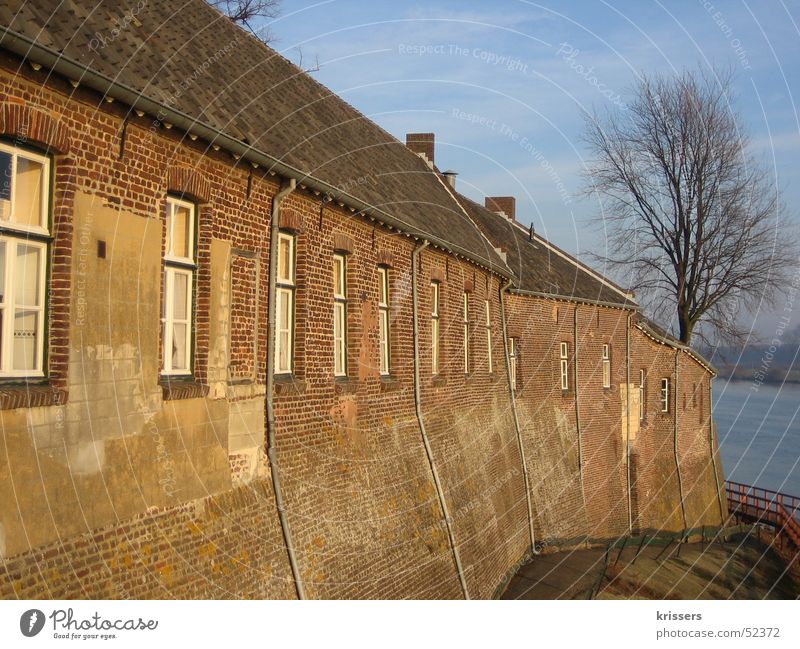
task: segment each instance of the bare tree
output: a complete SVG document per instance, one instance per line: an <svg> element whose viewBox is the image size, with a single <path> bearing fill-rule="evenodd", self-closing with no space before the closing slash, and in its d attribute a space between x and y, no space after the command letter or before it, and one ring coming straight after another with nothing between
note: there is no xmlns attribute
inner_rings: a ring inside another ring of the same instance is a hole
<svg viewBox="0 0 800 649"><path fill-rule="evenodd" d="M798 265L797 239L790 227L780 203L774 177L754 159L731 104L733 71L686 71L677 76L642 76L632 91L633 100L624 109L586 116L584 139L594 154L587 170L587 191L600 193L604 209L600 217L608 234L608 250L601 257L616 272L624 272L643 303L659 316L677 320L677 334L683 343L691 345L693 334L711 345L741 340L749 328L738 325L738 314L774 303L781 290L789 287L791 271Z"/></svg>
<svg viewBox="0 0 800 649"><path fill-rule="evenodd" d="M280 0L208 0L210 4L226 15L234 22L246 27L264 42L272 41L272 36L268 28L262 26L257 33L250 27L250 22L259 19L266 19L278 17L280 10Z"/></svg>

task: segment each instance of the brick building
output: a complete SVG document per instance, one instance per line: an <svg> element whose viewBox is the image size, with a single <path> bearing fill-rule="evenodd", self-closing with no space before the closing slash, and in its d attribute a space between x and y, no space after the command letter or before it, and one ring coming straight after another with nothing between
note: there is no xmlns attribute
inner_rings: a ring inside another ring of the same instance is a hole
<svg viewBox="0 0 800 649"><path fill-rule="evenodd" d="M642 530L683 531L720 524L724 506L710 411L712 368L641 317L632 296L516 222L513 198L493 197L482 207L457 194L453 177L438 171L432 134L411 134L403 145L293 65L198 0L174 13L164 0L153 0L124 15L113 3L8 2L0 10L0 160L5 180L0 188L0 316L0 478L0 596L49 597L489 597L533 547L590 544Z"/></svg>

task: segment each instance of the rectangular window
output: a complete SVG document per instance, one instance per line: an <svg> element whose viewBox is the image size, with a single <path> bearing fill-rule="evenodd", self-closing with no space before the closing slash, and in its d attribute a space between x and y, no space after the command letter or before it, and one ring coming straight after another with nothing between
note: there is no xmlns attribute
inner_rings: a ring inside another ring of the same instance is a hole
<svg viewBox="0 0 800 649"><path fill-rule="evenodd" d="M167 205L164 280L163 330L162 334L163 348L162 352L163 375L188 375L192 371L193 327L194 323L193 310L193 295L196 269L195 238L195 204L172 197L167 197Z"/></svg>
<svg viewBox="0 0 800 649"><path fill-rule="evenodd" d="M669 412L670 384L670 378L661 378L661 392L660 396L661 408L661 412Z"/></svg>
<svg viewBox="0 0 800 649"><path fill-rule="evenodd" d="M569 379L568 356L568 342L560 342L560 370L561 390L569 390Z"/></svg>
<svg viewBox="0 0 800 649"><path fill-rule="evenodd" d="M493 373L492 339L491 320L491 315L490 300L485 300L485 322L487 341L487 347L488 373Z"/></svg>
<svg viewBox="0 0 800 649"><path fill-rule="evenodd" d="M389 273L388 268L382 267L378 267L379 291L379 362L379 370L381 375L390 375L390 312Z"/></svg>
<svg viewBox="0 0 800 649"><path fill-rule="evenodd" d="M610 348L608 344L603 344L602 349L602 374L603 388L609 388L611 384Z"/></svg>
<svg viewBox="0 0 800 649"><path fill-rule="evenodd" d="M462 315L463 337L463 357L464 373L468 374L470 370L469 363L469 293L465 292L463 294L463 311Z"/></svg>
<svg viewBox="0 0 800 649"><path fill-rule="evenodd" d="M439 374L440 368L439 364L440 346L440 286L438 282L431 282L431 361L432 373L434 376Z"/></svg>
<svg viewBox="0 0 800 649"><path fill-rule="evenodd" d="M517 357L518 355L516 338L508 338L509 348L509 355L510 375L511 387L512 391L515 391L517 387Z"/></svg>
<svg viewBox="0 0 800 649"><path fill-rule="evenodd" d="M699 395L699 418L698 420L701 425L704 421L704 406L703 395L702 390Z"/></svg>
<svg viewBox="0 0 800 649"><path fill-rule="evenodd" d="M334 376L347 376L347 337L346 333L347 323L347 298L346 275L346 259L344 255L334 254L333 261L334 327L333 326L334 344Z"/></svg>
<svg viewBox="0 0 800 649"><path fill-rule="evenodd" d="M293 370L294 316L295 292L295 274L296 240L294 236L285 232L278 232L278 268L276 286L276 319L275 342L275 364L274 373L279 374L290 374Z"/></svg>
<svg viewBox="0 0 800 649"><path fill-rule="evenodd" d="M644 369L640 369L639 374L639 419L642 420L644 419L646 410L645 403L645 393L646 373Z"/></svg>
<svg viewBox="0 0 800 649"><path fill-rule="evenodd" d="M49 253L48 234L50 160L46 157L0 143L0 271L0 377L44 377L44 361L46 272Z"/></svg>

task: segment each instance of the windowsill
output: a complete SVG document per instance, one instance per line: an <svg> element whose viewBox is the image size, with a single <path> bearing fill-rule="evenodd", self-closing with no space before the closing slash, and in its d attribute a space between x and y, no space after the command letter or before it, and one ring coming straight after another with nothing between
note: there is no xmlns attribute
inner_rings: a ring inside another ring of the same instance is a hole
<svg viewBox="0 0 800 649"><path fill-rule="evenodd" d="M357 378L349 376L336 376L334 380L335 390L336 394L354 394L358 389L359 385L359 381Z"/></svg>
<svg viewBox="0 0 800 649"><path fill-rule="evenodd" d="M436 375L431 378L431 385L436 388L443 387L447 385L447 380L445 376L440 375Z"/></svg>
<svg viewBox="0 0 800 649"><path fill-rule="evenodd" d="M392 375L381 375L380 378L381 392L391 392L399 390L401 387L401 381Z"/></svg>
<svg viewBox="0 0 800 649"><path fill-rule="evenodd" d="M566 398L567 397L571 397L572 395L572 391L569 389L561 389L561 393L562 397Z"/></svg>
<svg viewBox="0 0 800 649"><path fill-rule="evenodd" d="M193 376L180 377L165 375L161 375L159 383L162 388L164 402L165 401L199 398L203 398L208 394L209 390L208 386L197 382Z"/></svg>
<svg viewBox="0 0 800 649"><path fill-rule="evenodd" d="M273 378L274 384L274 393L279 396L295 394L304 394L306 389L306 384L304 380L299 379L292 374L275 374Z"/></svg>
<svg viewBox="0 0 800 649"><path fill-rule="evenodd" d="M68 390L53 387L45 380L41 380L26 382L17 381L10 383L0 383L0 410L7 410L19 408L43 407L66 404L68 395Z"/></svg>

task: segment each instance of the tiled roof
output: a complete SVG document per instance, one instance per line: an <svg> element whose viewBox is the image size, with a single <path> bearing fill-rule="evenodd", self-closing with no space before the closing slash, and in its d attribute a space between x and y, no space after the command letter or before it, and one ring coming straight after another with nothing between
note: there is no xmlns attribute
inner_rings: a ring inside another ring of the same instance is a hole
<svg viewBox="0 0 800 649"><path fill-rule="evenodd" d="M100 0L5 0L0 6L0 25L145 96L189 116L386 213L408 228L490 267L504 269L502 261L482 235L457 206L439 180L416 154L306 73L223 16L203 0L150 0L146 3L123 3ZM135 16L129 10L141 6Z"/></svg>
<svg viewBox="0 0 800 649"><path fill-rule="evenodd" d="M496 248L505 249L508 265L517 278L518 288L524 291L589 302L599 302L635 308L636 303L630 295L538 235L532 235L518 224L501 215L491 211L459 194L458 199L469 215Z"/></svg>

